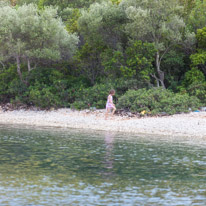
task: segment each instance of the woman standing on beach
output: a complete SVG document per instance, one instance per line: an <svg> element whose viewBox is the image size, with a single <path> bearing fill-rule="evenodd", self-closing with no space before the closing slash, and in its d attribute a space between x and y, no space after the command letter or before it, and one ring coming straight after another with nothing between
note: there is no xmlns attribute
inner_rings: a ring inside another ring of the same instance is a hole
<svg viewBox="0 0 206 206"><path fill-rule="evenodd" d="M107 119L109 113L112 111L112 116L113 116L116 110L116 108L113 102L113 97L115 94L115 90L110 90L109 94L107 98L106 108L106 112L105 119Z"/></svg>

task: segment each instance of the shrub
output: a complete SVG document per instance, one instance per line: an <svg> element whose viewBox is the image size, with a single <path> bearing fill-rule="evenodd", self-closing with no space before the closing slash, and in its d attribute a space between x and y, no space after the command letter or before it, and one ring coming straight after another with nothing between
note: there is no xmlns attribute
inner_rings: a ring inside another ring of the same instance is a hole
<svg viewBox="0 0 206 206"><path fill-rule="evenodd" d="M8 68L9 69L0 70L0 83L1 81L0 88L0 102L8 102L10 99L12 95L10 94L8 90L12 81L13 80L18 78L17 76L16 67L13 65Z"/></svg>
<svg viewBox="0 0 206 206"><path fill-rule="evenodd" d="M193 68L185 73L185 77L183 81L181 86L179 88L181 92L187 92L190 96L194 96L198 98L205 107L206 103L206 83L204 73L197 69L198 68L193 67Z"/></svg>
<svg viewBox="0 0 206 206"><path fill-rule="evenodd" d="M29 99L32 104L38 107L46 109L49 108L53 107L56 108L60 106L61 104L61 102L59 97L56 93L56 95L52 92L52 88L46 87L41 89L41 90L36 87L32 88L30 88L29 95Z"/></svg>
<svg viewBox="0 0 206 206"><path fill-rule="evenodd" d="M87 106L84 101L75 101L72 105L71 103L71 108L74 109L75 109L79 110L88 108L88 104Z"/></svg>
<svg viewBox="0 0 206 206"><path fill-rule="evenodd" d="M145 110L147 112L153 114L157 114L162 112L166 112L168 114L173 114L183 112L188 112L190 107L192 110L197 109L200 105L200 101L195 97L191 97L187 94L175 94L169 90L165 90L161 88L155 88L153 89L148 89L130 90L127 92L121 97L119 99L118 107L122 109L130 110L132 112L140 112Z"/></svg>
<svg viewBox="0 0 206 206"><path fill-rule="evenodd" d="M205 80L205 78L203 72L202 72L198 69L195 67L193 67L193 68L185 73L185 76L183 81L182 84L184 87L188 87L190 85L195 84L193 83L204 82Z"/></svg>
<svg viewBox="0 0 206 206"><path fill-rule="evenodd" d="M114 82L113 82L115 90L116 90L117 94L121 96L121 95L126 94L124 93L130 89L131 91L132 89L136 90L140 88L144 88L149 86L144 82L143 84L141 81L140 81L136 79L126 79L120 78L118 79Z"/></svg>
<svg viewBox="0 0 206 206"><path fill-rule="evenodd" d="M101 83L96 84L92 87L86 87L88 88L83 87L77 88L72 87L67 91L70 91L70 97L73 97L74 102L73 102L71 107L75 108L76 109L85 109L91 107L95 107L99 109L105 108L105 106L108 94L111 89L115 89L116 93L114 97L114 101L117 102L119 97L123 95L127 91L130 89L136 89L140 87L139 83L137 80L133 79L116 79L115 81L103 79Z"/></svg>
<svg viewBox="0 0 206 206"><path fill-rule="evenodd" d="M196 96L199 100L200 98L200 100L204 107L206 104L206 81L203 82L195 83L194 83L190 85L187 89L188 94L194 96Z"/></svg>
<svg viewBox="0 0 206 206"><path fill-rule="evenodd" d="M101 109L105 107L106 102L109 91L113 88L113 85L110 83L106 84L97 84L92 87L86 88L80 88L80 89L76 91L75 98L75 102L70 106L76 109L84 109L92 107L96 107L97 109Z"/></svg>

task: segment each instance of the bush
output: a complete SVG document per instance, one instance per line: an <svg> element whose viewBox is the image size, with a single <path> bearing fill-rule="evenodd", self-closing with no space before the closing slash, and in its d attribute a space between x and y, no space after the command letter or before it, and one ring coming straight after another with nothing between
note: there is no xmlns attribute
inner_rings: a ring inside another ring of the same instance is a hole
<svg viewBox="0 0 206 206"><path fill-rule="evenodd" d="M169 90L165 90L161 88L156 88L152 89L148 89L130 90L127 92L121 97L119 99L118 107L122 109L130 110L132 112L141 112L145 110L147 113L156 114L163 112L165 112L168 114L173 114L183 112L188 112L190 107L193 110L198 108L200 105L200 101L195 97L191 97L187 94L175 94Z"/></svg>
<svg viewBox="0 0 206 206"><path fill-rule="evenodd" d="M149 85L143 85L138 80L132 79L117 79L113 81L110 79L102 79L102 82L90 87L88 81L83 77L75 77L70 75L67 69L63 68L59 69L49 68L37 68L33 70L28 74L27 72L23 72L24 79L28 81L28 84L21 82L17 74L15 65L10 67L10 68L0 71L0 79L1 83L0 88L0 99L1 103L5 103L10 102L18 104L23 104L35 106L45 109L64 107L69 107L77 109L86 109L92 107L99 109L105 108L105 106L109 90L115 89L116 93L114 97L114 102L117 103L119 99L119 108L127 109L136 112L140 112L144 110L151 113L156 114L160 112L166 112L170 114L179 112L188 111L188 107L195 108L199 106L199 100L194 97L190 97L187 95L198 97L201 101L201 103L206 103L206 83L195 82L183 90L182 93L189 93L187 94L175 94L168 90L156 89L138 89L144 87L149 87Z"/></svg>
<svg viewBox="0 0 206 206"><path fill-rule="evenodd" d="M100 109L105 108L107 97L109 92L113 87L114 86L110 83L106 83L108 84L97 84L92 87L86 88L80 88L80 89L76 91L75 98L75 102L70 106L76 109L84 109L92 107L97 107L95 108Z"/></svg>
<svg viewBox="0 0 206 206"><path fill-rule="evenodd" d="M29 73L26 72L22 74L28 78L24 77L24 79L27 79L28 83L28 84L21 82L19 78L14 79L10 82L8 83L9 87L8 87L7 91L10 96L10 102L14 103L15 101L20 102L24 104L36 106L40 108L47 109L53 107L58 108L56 107L63 106L64 104L64 98L61 99L62 95L64 91L63 85L61 83L63 77L62 73L54 69L40 69L38 68ZM61 84L61 88L59 88L60 86L59 85Z"/></svg>
<svg viewBox="0 0 206 206"><path fill-rule="evenodd" d="M79 110L88 108L88 104L87 106L84 101L75 101L72 105L71 103L71 108L74 109L75 109Z"/></svg>
<svg viewBox="0 0 206 206"><path fill-rule="evenodd" d="M9 92L8 90L12 81L13 80L18 78L17 76L16 67L13 65L8 68L9 69L0 70L0 83L1 81L0 88L0 102L3 102L4 103L9 101L12 96Z"/></svg>
<svg viewBox="0 0 206 206"><path fill-rule="evenodd" d="M115 82L113 82L115 90L116 90L118 96L121 96L130 89L131 90L136 90L140 88L146 88L149 86L145 83L142 83L142 82L136 79L127 79L119 78L118 80L117 78Z"/></svg>
<svg viewBox="0 0 206 206"><path fill-rule="evenodd" d="M200 98L200 100L204 107L206 104L206 81L203 82L195 83L194 83L190 85L187 89L187 92L190 94L188 95L196 96L199 100Z"/></svg>
<svg viewBox="0 0 206 206"><path fill-rule="evenodd" d="M201 71L194 67L192 69L185 73L185 77L183 81L181 86L179 88L182 93L185 92L187 92L190 96L194 96L198 98L205 107L206 103L206 83L204 74Z"/></svg>
<svg viewBox="0 0 206 206"><path fill-rule="evenodd" d="M205 77L203 73L204 72L202 72L198 69L194 67L193 68L185 73L185 75L184 79L182 83L182 86L186 88L191 85L195 83L203 82L205 81Z"/></svg>
<svg viewBox="0 0 206 206"><path fill-rule="evenodd" d="M38 107L46 109L51 107L58 108L61 104L60 98L59 98L58 94L54 94L54 92L52 92L52 88L48 87L47 87L40 89L36 87L32 88L30 88L29 95L29 99L32 104Z"/></svg>
<svg viewBox="0 0 206 206"><path fill-rule="evenodd" d="M107 99L108 94L111 89L115 89L116 93L114 97L114 101L117 102L119 97L121 97L129 89L136 89L140 87L139 83L137 80L133 79L116 79L115 81L109 80L104 80L106 79L102 80L102 83L96 84L93 87L89 87L85 88L86 87L76 88L72 87L69 91L70 91L70 96L74 95L73 96L74 101L75 100L70 106L76 109L86 109L91 107L95 107L99 109L105 108L105 106Z"/></svg>

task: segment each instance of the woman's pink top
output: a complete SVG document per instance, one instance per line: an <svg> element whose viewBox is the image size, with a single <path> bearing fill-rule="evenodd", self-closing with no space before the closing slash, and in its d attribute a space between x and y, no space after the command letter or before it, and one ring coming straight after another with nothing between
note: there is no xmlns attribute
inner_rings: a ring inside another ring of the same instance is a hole
<svg viewBox="0 0 206 206"><path fill-rule="evenodd" d="M106 108L114 108L113 102L113 98L112 95L109 95L107 99ZM111 98L112 99L109 98L110 96Z"/></svg>

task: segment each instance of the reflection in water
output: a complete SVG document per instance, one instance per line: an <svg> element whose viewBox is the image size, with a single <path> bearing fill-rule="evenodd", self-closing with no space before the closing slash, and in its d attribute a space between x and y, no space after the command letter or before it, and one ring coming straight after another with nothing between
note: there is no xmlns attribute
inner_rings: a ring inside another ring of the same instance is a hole
<svg viewBox="0 0 206 206"><path fill-rule="evenodd" d="M113 172L113 164L114 160L113 149L113 145L115 133L113 132L107 131L105 134L105 140L104 138L105 146L106 147L105 150L106 150L105 153L104 160L103 162L105 166L104 166L106 170L104 173L105 177L110 178L114 175Z"/></svg>
<svg viewBox="0 0 206 206"><path fill-rule="evenodd" d="M6 206L27 205L106 205L110 206L117 205L195 205L201 206L206 204L206 168L205 147L198 145L188 145L180 141L174 142L163 141L157 140L153 141L149 138L144 138L136 137L131 140L125 138L123 134L107 132L92 133L85 131L80 132L76 130L68 131L33 130L31 129L12 129L0 126L0 205Z"/></svg>

